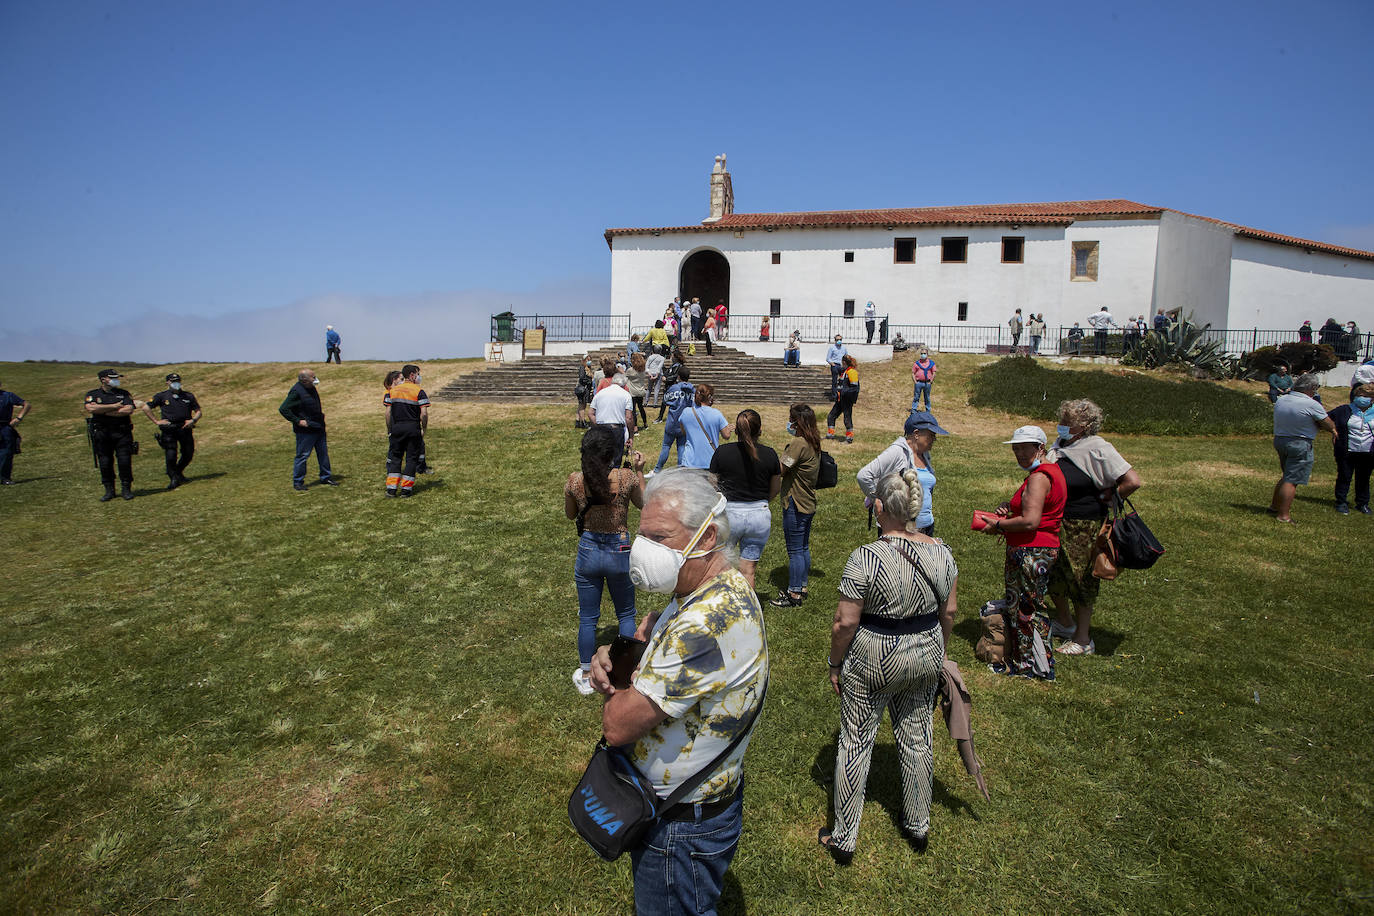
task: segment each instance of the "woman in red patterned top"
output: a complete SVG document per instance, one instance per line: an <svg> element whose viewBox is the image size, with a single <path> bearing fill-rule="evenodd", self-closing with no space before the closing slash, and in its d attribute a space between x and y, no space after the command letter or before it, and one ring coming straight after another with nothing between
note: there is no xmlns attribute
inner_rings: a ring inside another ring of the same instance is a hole
<svg viewBox="0 0 1374 916"><path fill-rule="evenodd" d="M1049 574L1059 553L1059 532L1067 495L1067 484L1058 466L1044 462L1048 437L1037 425L1019 427L1009 441L1019 466L1030 473L1012 498L995 509L999 520L983 529L986 533L1003 536L1007 543L1004 569L1006 634L1005 664L991 666L995 672L1053 680L1054 668L1047 603Z"/></svg>

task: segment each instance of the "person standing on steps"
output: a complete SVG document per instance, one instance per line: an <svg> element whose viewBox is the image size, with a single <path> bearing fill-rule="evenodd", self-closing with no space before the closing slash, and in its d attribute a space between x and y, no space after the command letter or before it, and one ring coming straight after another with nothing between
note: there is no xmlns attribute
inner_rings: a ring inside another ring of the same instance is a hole
<svg viewBox="0 0 1374 916"><path fill-rule="evenodd" d="M337 364L341 363L341 338L338 332L334 329L332 325L326 325L326 358L325 362L328 363L332 360Z"/></svg>
<svg viewBox="0 0 1374 916"><path fill-rule="evenodd" d="M1096 355L1105 356L1107 352L1109 330L1119 327L1107 306L1102 306L1098 312L1088 317L1088 323L1094 328L1096 348Z"/></svg>
<svg viewBox="0 0 1374 916"><path fill-rule="evenodd" d="M115 467L117 463L122 499L132 500L132 457L134 445L131 416L135 409L135 403L128 391L121 387L121 375L116 369L106 369L96 373L101 386L86 393L84 408L88 418L88 429L104 489L101 502L112 500L115 496Z"/></svg>
<svg viewBox="0 0 1374 916"><path fill-rule="evenodd" d="M1020 338L1023 331L1023 327L1022 310L1018 308L1008 322L1012 337L1011 355L1016 355L1018 351Z"/></svg>
<svg viewBox="0 0 1374 916"><path fill-rule="evenodd" d="M13 459L19 451L21 437L16 428L30 410L30 404L21 397L0 387L0 485L12 485Z"/></svg>
<svg viewBox="0 0 1374 916"><path fill-rule="evenodd" d="M827 349L826 361L830 369L831 377L831 387L830 396L832 401L836 399L838 388L838 378L844 367L843 362L848 353L847 349L843 343L843 338L841 334L835 334L831 346Z"/></svg>
<svg viewBox="0 0 1374 916"><path fill-rule="evenodd" d="M179 373L170 373L165 378L169 388L156 394L141 407L143 413L159 427L157 439L164 451L166 472L169 478L168 490L175 489L188 480L183 473L195 454L194 428L202 417L201 407L193 394L182 389L182 381ZM156 417L152 411L156 408L161 410L161 418Z"/></svg>
<svg viewBox="0 0 1374 916"><path fill-rule="evenodd" d="M866 344L872 344L876 326L876 305L869 299L864 308L864 317L866 333Z"/></svg>
<svg viewBox="0 0 1374 916"><path fill-rule="evenodd" d="M298 380L279 407L279 412L292 426L296 444L293 468L293 489L300 493L306 491L305 475L310 454L314 452L317 459L320 483L331 486L339 486L332 476L327 447L325 417L317 387L319 383L314 370L306 368L298 371Z"/></svg>

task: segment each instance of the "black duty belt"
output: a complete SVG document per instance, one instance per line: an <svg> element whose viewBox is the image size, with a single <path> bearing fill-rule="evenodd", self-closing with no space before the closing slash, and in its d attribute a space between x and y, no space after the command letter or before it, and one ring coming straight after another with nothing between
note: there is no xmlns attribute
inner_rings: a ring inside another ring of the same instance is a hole
<svg viewBox="0 0 1374 916"><path fill-rule="evenodd" d="M681 802L667 809L661 814L659 819L663 821L692 821L697 820L696 809L700 807L700 820L705 820L716 816L722 813L737 800L739 794L737 790L725 797L703 803Z"/></svg>
<svg viewBox="0 0 1374 916"><path fill-rule="evenodd" d="M860 626L870 630L888 635L905 635L921 633L936 627L939 623L939 612L930 613L904 618L893 618L870 614L862 614L860 618Z"/></svg>

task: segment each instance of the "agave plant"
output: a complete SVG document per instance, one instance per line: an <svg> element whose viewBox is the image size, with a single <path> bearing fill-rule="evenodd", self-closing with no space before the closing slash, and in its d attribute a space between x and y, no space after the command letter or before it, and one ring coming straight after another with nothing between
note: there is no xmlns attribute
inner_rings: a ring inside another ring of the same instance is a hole
<svg viewBox="0 0 1374 916"><path fill-rule="evenodd" d="M1199 375L1216 378L1226 378L1234 373L1237 361L1225 352L1221 341L1207 339L1211 324L1198 327L1188 317L1171 323L1166 331L1150 329L1135 348L1123 355L1122 363L1152 369L1172 365L1186 367Z"/></svg>

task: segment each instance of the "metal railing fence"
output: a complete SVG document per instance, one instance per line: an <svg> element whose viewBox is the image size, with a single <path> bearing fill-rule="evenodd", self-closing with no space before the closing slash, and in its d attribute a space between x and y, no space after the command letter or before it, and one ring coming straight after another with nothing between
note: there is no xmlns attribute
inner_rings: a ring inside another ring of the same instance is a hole
<svg viewBox="0 0 1374 916"><path fill-rule="evenodd" d="M601 314L535 315L494 315L491 319L491 341L516 340L525 329L543 326L549 341L627 341L632 333L645 334L653 324L631 325L630 316ZM962 324L887 324L885 339L881 327L888 316L878 316L876 320L872 343L891 343L898 333L909 346L925 345L938 352L1007 352L1013 343L1009 327ZM770 340L780 343L798 329L804 342L827 342L840 333L849 344L868 341L865 318L830 314L770 316ZM1111 330L1101 346L1092 327L1081 328L1081 340L1070 337L1072 327L1047 328L1036 351L1042 355L1094 355L1121 356L1127 344L1124 330ZM1203 340L1221 342L1224 352L1238 356L1262 347L1300 341L1298 330L1252 329L1206 329ZM1364 360L1374 356L1374 333L1331 335L1325 341L1314 328L1313 342L1330 344L1340 359ZM731 314L727 337L737 340L757 341L764 314ZM1024 352L1032 346L1030 334L1023 330L1018 342Z"/></svg>

